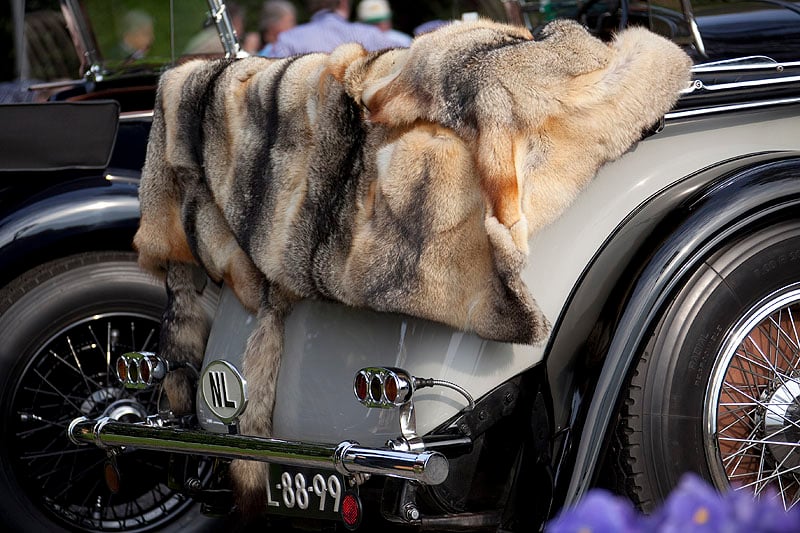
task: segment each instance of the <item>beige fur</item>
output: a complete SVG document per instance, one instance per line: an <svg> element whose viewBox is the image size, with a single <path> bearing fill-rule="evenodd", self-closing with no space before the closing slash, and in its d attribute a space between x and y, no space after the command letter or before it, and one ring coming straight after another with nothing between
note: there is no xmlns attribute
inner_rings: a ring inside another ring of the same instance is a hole
<svg viewBox="0 0 800 533"><path fill-rule="evenodd" d="M527 253L527 238L557 217L604 162L617 157L675 103L677 92L687 84L690 60L676 45L641 28L626 29L609 46L595 38L576 22L560 20L546 26L542 42L487 20L471 24L454 24L416 39L402 64L363 91L363 99L373 122L394 126L411 124L421 119L449 126L470 145L494 216L511 230L517 248ZM452 101L459 94L470 94L467 104Z"/></svg>
<svg viewBox="0 0 800 533"><path fill-rule="evenodd" d="M520 277L527 258L527 238L562 212L601 164L620 155L674 103L688 76L689 60L677 47L644 30L627 30L607 46L573 23L560 22L549 25L544 42L532 42L527 30L485 21L452 25L416 40L410 49L368 53L358 45L344 45L333 52L276 60L203 61L184 64L162 76L141 188L142 220L135 239L142 266L165 274L174 294L164 327L197 324L196 313L189 304L188 263L197 262L214 278L228 283L246 307L258 315L259 324L247 344L243 369L252 397L240 423L244 434L269 436L286 318L296 298L318 298L430 319L498 341L536 344L545 340L550 326ZM231 469L241 506L256 509L264 497L265 466L236 460ZM167 333L169 355L198 362L207 331L198 325ZM167 396L182 410L187 408L185 377L175 376L167 383Z"/></svg>

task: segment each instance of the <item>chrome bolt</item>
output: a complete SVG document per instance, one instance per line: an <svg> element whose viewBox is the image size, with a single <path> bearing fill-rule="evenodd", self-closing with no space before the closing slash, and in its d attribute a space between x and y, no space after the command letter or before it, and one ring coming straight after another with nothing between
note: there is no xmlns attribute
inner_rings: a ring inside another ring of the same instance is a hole
<svg viewBox="0 0 800 533"><path fill-rule="evenodd" d="M185 481L185 487L188 492L196 492L202 490L202 484L200 480L196 478L190 478Z"/></svg>
<svg viewBox="0 0 800 533"><path fill-rule="evenodd" d="M407 521L417 521L420 517L420 513L418 509L413 504L409 504L404 507L404 516Z"/></svg>

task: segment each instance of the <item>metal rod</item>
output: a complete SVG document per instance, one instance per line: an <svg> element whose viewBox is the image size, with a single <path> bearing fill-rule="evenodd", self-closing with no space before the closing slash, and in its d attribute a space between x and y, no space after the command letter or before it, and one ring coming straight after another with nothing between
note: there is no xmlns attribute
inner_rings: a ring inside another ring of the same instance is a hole
<svg viewBox="0 0 800 533"><path fill-rule="evenodd" d="M447 459L437 451L409 452L363 447L356 442L346 441L336 444L325 444L289 441L252 436L224 434L119 422L106 417L94 420L81 417L71 421L66 434L74 444L94 443L102 448L129 446L134 448L267 462L285 465L335 470L344 475L367 473L413 480L428 485L435 485L444 481L448 475L449 467Z"/></svg>

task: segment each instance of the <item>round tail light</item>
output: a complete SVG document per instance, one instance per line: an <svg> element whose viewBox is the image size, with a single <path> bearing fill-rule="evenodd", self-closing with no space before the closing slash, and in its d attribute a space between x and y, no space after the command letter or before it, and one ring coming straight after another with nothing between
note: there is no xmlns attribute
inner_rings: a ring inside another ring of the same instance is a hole
<svg viewBox="0 0 800 533"><path fill-rule="evenodd" d="M150 384L152 365L151 361L145 358L141 360L141 363L139 367L139 371L142 382L146 384Z"/></svg>
<svg viewBox="0 0 800 533"><path fill-rule="evenodd" d="M354 392L358 400L363 402L367 399L368 389L368 383L366 375L362 372L359 372L356 376L354 382Z"/></svg>
<svg viewBox="0 0 800 533"><path fill-rule="evenodd" d="M128 375L128 363L125 357L120 356L117 360L116 365L116 369L117 375L119 379L123 383L127 381Z"/></svg>
<svg viewBox="0 0 800 533"><path fill-rule="evenodd" d="M356 494L348 491L344 496L341 503L340 510L342 520L346 528L351 531L356 529L360 525L362 517L362 508L360 500Z"/></svg>
<svg viewBox="0 0 800 533"><path fill-rule="evenodd" d="M389 402L394 403L396 402L398 395L398 384L397 379L394 375L390 374L386 378L384 382L384 390L386 398Z"/></svg>

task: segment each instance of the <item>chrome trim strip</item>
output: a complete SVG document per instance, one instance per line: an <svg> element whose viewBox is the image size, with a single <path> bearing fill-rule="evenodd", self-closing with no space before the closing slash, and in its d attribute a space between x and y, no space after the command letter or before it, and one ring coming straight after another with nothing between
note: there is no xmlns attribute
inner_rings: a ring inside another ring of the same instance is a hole
<svg viewBox="0 0 800 533"><path fill-rule="evenodd" d="M253 460L278 464L334 470L346 476L361 473L367 473L411 480L427 485L438 485L446 479L449 471L449 464L444 455L437 451L410 452L362 447L357 442L345 441L336 445L290 441L242 435L222 434L200 431L158 427L142 423L133 424L120 422L104 417L95 420L79 417L69 424L67 436L73 443L80 444L93 443L101 448L130 446L135 448L236 459Z"/></svg>
<svg viewBox="0 0 800 533"><path fill-rule="evenodd" d="M711 92L715 91L740 89L756 87L763 87L800 82L800 76L784 76L786 77L768 78L745 81L706 85L700 80L694 80L689 88L682 90L680 94L691 94L696 91L707 91Z"/></svg>
<svg viewBox="0 0 800 533"><path fill-rule="evenodd" d="M800 103L800 97L794 97L790 98L768 100L753 102L724 105L681 111L676 111L670 112L665 115L665 120L670 120L708 115L742 110L755 109L766 107L775 106L796 104Z"/></svg>
<svg viewBox="0 0 800 533"><path fill-rule="evenodd" d="M778 72L788 69L800 67L800 61L788 62L779 62L766 56L751 56L707 63L701 63L693 66L691 70L694 73L737 71L768 69L773 69ZM749 59L754 61L748 63L744 61ZM759 63L754 60L761 60Z"/></svg>
<svg viewBox="0 0 800 533"><path fill-rule="evenodd" d="M121 122L134 121L139 120L143 120L147 119L152 120L153 116L153 110L149 111L127 112L120 113L119 118Z"/></svg>

